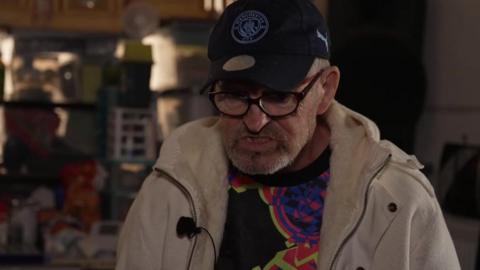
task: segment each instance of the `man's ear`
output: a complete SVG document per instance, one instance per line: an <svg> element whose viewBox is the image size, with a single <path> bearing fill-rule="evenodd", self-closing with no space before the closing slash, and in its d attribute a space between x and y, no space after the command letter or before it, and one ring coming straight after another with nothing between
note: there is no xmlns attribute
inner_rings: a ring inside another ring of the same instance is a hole
<svg viewBox="0 0 480 270"><path fill-rule="evenodd" d="M321 80L324 92L322 99L318 106L317 115L320 115L325 113L329 107L334 98L339 85L340 77L340 72L337 66L331 66L326 68L321 76Z"/></svg>

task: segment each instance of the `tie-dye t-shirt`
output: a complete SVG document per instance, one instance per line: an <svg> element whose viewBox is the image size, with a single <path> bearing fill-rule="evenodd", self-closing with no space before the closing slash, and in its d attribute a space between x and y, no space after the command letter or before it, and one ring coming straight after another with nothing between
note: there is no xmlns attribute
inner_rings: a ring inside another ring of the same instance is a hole
<svg viewBox="0 0 480 270"><path fill-rule="evenodd" d="M217 265L217 269L260 270L292 269L315 270L320 245L319 238L327 186L330 178L329 165L330 150L326 150L317 160L307 167L297 172L264 176L251 176L243 174L236 169L232 167L229 173L230 191L226 225Z"/></svg>

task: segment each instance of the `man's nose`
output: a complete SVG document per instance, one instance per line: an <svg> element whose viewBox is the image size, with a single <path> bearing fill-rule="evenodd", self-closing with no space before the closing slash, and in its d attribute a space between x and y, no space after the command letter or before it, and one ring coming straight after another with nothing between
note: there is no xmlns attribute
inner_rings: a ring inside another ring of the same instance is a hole
<svg viewBox="0 0 480 270"><path fill-rule="evenodd" d="M247 129L252 133L256 134L260 132L263 128L271 119L260 109L258 105L254 104L252 104L249 109L246 115L243 117L243 121Z"/></svg>

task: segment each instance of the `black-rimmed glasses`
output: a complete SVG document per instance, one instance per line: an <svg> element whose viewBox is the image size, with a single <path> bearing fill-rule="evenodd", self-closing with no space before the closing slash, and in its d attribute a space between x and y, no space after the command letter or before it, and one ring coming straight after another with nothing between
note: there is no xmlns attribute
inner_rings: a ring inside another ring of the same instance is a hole
<svg viewBox="0 0 480 270"><path fill-rule="evenodd" d="M233 117L241 117L246 115L251 105L254 104L258 106L265 114L271 118L275 118L284 117L296 112L300 103L306 96L322 73L321 71L313 75L308 84L302 91L298 92L265 91L260 97L251 99L248 92L240 92L230 91L227 89L209 93L209 98L217 110L222 114Z"/></svg>

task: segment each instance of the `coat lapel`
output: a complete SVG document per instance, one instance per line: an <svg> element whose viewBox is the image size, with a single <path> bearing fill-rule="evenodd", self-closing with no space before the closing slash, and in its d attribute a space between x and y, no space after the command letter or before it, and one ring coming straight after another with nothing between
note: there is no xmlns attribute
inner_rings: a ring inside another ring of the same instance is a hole
<svg viewBox="0 0 480 270"><path fill-rule="evenodd" d="M193 200L197 226L207 229L212 236L216 247L220 247L223 234L223 227L225 223L228 198L227 165L220 135L216 127L216 117L192 122L175 130L175 134L169 141L165 142L155 166L167 172L183 186L190 194ZM202 233L197 236L194 253L191 264L196 269L213 269L214 254L211 241L206 234Z"/></svg>
<svg viewBox="0 0 480 270"><path fill-rule="evenodd" d="M360 219L365 207L365 199L370 180L375 172L379 169L388 156L388 152L377 145L379 134L375 126L370 124L361 116L349 111L338 103L333 103L326 116L327 121L331 129L331 144L332 154L330 164L331 178L327 193L320 239L320 251L318 269L324 270L329 268L342 244L354 230L356 225Z"/></svg>

